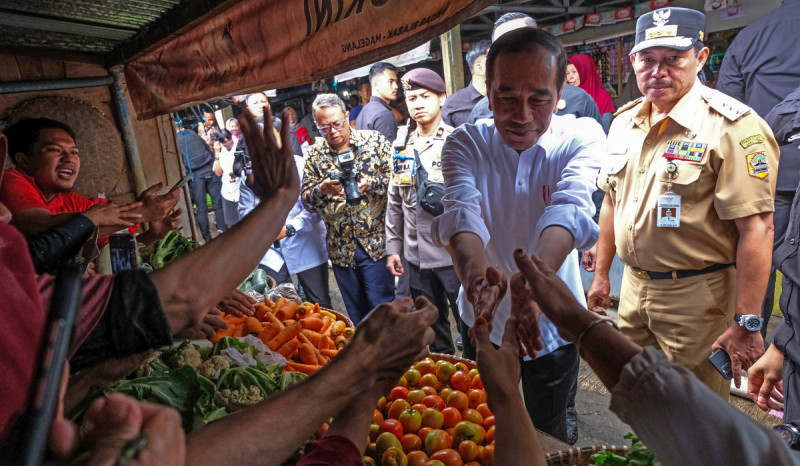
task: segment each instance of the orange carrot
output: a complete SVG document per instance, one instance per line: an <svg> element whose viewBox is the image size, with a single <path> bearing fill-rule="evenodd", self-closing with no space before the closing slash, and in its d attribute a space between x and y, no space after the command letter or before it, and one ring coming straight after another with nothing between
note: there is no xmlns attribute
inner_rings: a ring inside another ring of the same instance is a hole
<svg viewBox="0 0 800 466"><path fill-rule="evenodd" d="M283 329L280 325L272 322L265 324L263 330L259 333L258 338L266 344L279 333Z"/></svg>
<svg viewBox="0 0 800 466"><path fill-rule="evenodd" d="M341 335L336 337L335 343L335 347L336 349L340 349L348 342L347 338Z"/></svg>
<svg viewBox="0 0 800 466"><path fill-rule="evenodd" d="M333 358L334 357L338 354L339 350L337 349L322 349L318 351L320 351L322 355L323 355L329 358Z"/></svg>
<svg viewBox="0 0 800 466"><path fill-rule="evenodd" d="M315 317L308 317L310 318L301 319L301 323L303 328L312 330L316 331L320 331L324 325L324 321Z"/></svg>
<svg viewBox="0 0 800 466"><path fill-rule="evenodd" d="M278 353L287 358L291 357L293 353L297 350L300 344L297 339L291 339L279 346L276 350Z"/></svg>
<svg viewBox="0 0 800 466"><path fill-rule="evenodd" d="M266 315L270 310L270 309L267 305L267 304L259 302L255 306L255 314L254 314L257 318L264 319Z"/></svg>
<svg viewBox="0 0 800 466"><path fill-rule="evenodd" d="M306 336L315 347L319 348L324 340L324 335L314 331L305 329L300 332L305 336Z"/></svg>
<svg viewBox="0 0 800 466"><path fill-rule="evenodd" d="M301 332L298 337L302 344L307 344L314 349L318 362L321 365L327 362L328 358L322 355L320 351L309 339L305 334Z"/></svg>
<svg viewBox="0 0 800 466"><path fill-rule="evenodd" d="M326 314L322 319L323 323L323 327L319 331L321 332L319 333L327 334L327 331L335 320L336 319L332 319L328 316Z"/></svg>
<svg viewBox="0 0 800 466"><path fill-rule="evenodd" d="M242 337L245 335L244 331L244 327L236 327L231 336L234 337Z"/></svg>
<svg viewBox="0 0 800 466"><path fill-rule="evenodd" d="M303 343L299 345L298 353L299 357L302 362L306 364L319 365L319 363L314 347L309 343Z"/></svg>
<svg viewBox="0 0 800 466"><path fill-rule="evenodd" d="M298 305L294 301L284 300L286 302L281 306L276 308L276 317L283 321L290 319L294 319L298 309Z"/></svg>
<svg viewBox="0 0 800 466"><path fill-rule="evenodd" d="M279 325L282 330L285 326L282 321L275 316L274 312L268 312L266 315L266 319L270 322Z"/></svg>
<svg viewBox="0 0 800 466"><path fill-rule="evenodd" d="M253 317L248 317L245 322L245 332L249 334L249 333L253 333L258 334L263 331L263 327L261 323L257 318Z"/></svg>
<svg viewBox="0 0 800 466"><path fill-rule="evenodd" d="M320 369L323 366L315 365L303 364L291 362L287 362L286 366L286 370L301 372L309 375Z"/></svg>
<svg viewBox="0 0 800 466"><path fill-rule="evenodd" d="M337 336L342 333L347 324L343 321L336 321L331 324L325 332L325 335L333 337Z"/></svg>
<svg viewBox="0 0 800 466"><path fill-rule="evenodd" d="M280 331L276 336L267 343L267 346L273 351L277 349L282 345L290 340L294 339L299 333L302 327L299 323L294 323L294 324L287 326Z"/></svg>
<svg viewBox="0 0 800 466"><path fill-rule="evenodd" d="M211 338L210 341L213 343L215 343L225 336L231 336L233 332L234 328L230 327L226 329L219 328Z"/></svg>

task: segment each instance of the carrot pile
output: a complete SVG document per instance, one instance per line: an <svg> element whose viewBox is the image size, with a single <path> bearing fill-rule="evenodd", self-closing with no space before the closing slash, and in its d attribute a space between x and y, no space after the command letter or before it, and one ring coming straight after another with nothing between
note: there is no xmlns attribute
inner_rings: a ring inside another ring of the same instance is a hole
<svg viewBox="0 0 800 466"><path fill-rule="evenodd" d="M256 304L254 317L245 316L239 317L228 314L221 315L228 325L228 329L218 329L210 341L215 342L226 336L237 337L254 334L271 350L283 355L288 360L285 370L311 374L320 368L339 352L354 334L354 329L348 327L344 320L338 320L335 314L319 308L319 305L306 302L300 305L295 302L281 297L275 302L267 301Z"/></svg>

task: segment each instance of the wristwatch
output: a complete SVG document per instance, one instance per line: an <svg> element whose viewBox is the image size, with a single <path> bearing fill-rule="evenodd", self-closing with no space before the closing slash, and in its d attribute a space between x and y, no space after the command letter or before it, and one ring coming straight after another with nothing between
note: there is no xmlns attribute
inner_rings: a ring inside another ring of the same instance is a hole
<svg viewBox="0 0 800 466"><path fill-rule="evenodd" d="M781 424L774 427L773 428L781 437L787 444L790 448L796 450L800 449L800 432L794 425L790 424Z"/></svg>
<svg viewBox="0 0 800 466"><path fill-rule="evenodd" d="M286 231L287 229L286 236L287 237L292 237L296 235L296 228L290 225L285 225Z"/></svg>
<svg viewBox="0 0 800 466"><path fill-rule="evenodd" d="M735 317L735 321L742 327L747 330L751 332L755 332L760 330L763 324L763 319L759 316L752 314L744 315L740 315L736 314Z"/></svg>

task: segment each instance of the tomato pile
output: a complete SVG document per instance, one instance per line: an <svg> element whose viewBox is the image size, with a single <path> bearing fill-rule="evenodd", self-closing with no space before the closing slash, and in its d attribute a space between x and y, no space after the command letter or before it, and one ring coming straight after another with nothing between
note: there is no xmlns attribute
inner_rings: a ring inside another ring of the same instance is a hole
<svg viewBox="0 0 800 466"><path fill-rule="evenodd" d="M435 361L427 358L413 365L403 376L387 397L382 397L374 413L370 431L370 442L365 453L365 464L401 466L488 466L493 464L495 428L493 415L486 402L486 394L477 369L470 369L462 362L454 363L444 360Z"/></svg>

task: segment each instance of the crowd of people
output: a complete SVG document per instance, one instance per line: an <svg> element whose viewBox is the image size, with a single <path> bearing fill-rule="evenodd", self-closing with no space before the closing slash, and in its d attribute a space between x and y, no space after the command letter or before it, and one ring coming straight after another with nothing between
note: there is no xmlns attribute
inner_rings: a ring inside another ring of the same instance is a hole
<svg viewBox="0 0 800 466"><path fill-rule="evenodd" d="M153 185L128 206L72 193L81 164L73 130L55 119L23 119L0 133L0 166L10 157L15 167L0 173L0 274L5 280L0 348L4 395L0 400L0 429L4 446L13 445L34 381L37 348L42 340L56 272L80 252L85 262L83 297L69 357L71 371L82 378L60 396L67 406L93 384L109 384L128 375L148 350L172 343L173 335L207 334L226 325L219 313L253 314L254 299L233 289L255 268L262 268L280 284L296 279L304 298L330 308L329 262L356 334L340 354L308 379L252 406L184 435L175 411L118 395L97 399L87 414L94 428L80 436L60 411L53 422L49 445L52 458L114 464L142 435L132 464L281 464L328 419L334 419L326 434L308 446L299 464L361 464L375 403L413 362L431 351L453 354L461 345L464 357L476 360L496 422L495 464L545 464L535 428L571 444L577 440L574 406L580 357L585 359L611 393L611 410L630 426L663 464L800 464L786 441L728 404L730 384L708 359L714 349L727 352L735 385L747 369L750 395L763 410L784 406L785 429L800 440L800 353L792 325L798 321L800 207L797 140L799 132L797 80L773 78L763 67L775 66L773 41L787 39L793 21L800 19L800 2L787 0L776 12L743 31L725 58L716 91L707 85L704 14L686 8L658 10L639 17L631 60L640 97L616 107L589 56L567 57L560 42L523 13L508 13L497 20L491 40L476 43L466 57L473 79L468 87L449 97L441 75L423 67L403 73L389 63L376 63L350 103L335 94L318 94L301 118L289 107L276 117L265 94L255 93L240 99L246 108L220 127L210 112L196 131L177 126L178 149L191 180L190 192L205 245L154 273L134 269L113 275L94 274L84 244L105 245L109 234L126 228L143 243L155 242L179 225L178 192ZM783 271L783 319L766 354L764 339L775 269ZM616 254L626 265L616 320L603 316L611 304L609 270ZM582 290L580 264L595 274L588 295ZM212 240L206 197L210 198L219 235ZM450 330L451 312L460 332L459 343ZM266 442L229 442L258 436Z"/></svg>

